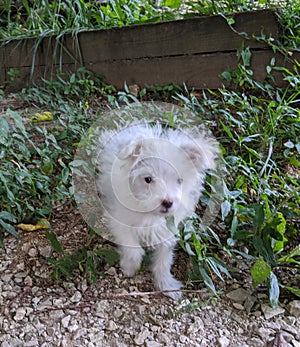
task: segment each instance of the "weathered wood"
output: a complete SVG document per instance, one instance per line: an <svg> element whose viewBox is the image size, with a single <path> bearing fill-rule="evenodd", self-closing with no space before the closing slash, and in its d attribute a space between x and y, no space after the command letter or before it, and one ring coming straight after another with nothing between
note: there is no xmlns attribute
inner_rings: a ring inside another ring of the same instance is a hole
<svg viewBox="0 0 300 347"><path fill-rule="evenodd" d="M180 85L186 83L189 88L204 89L208 88L215 89L227 83L219 78L220 74L226 70L236 68L237 64L236 52L229 52L225 53L216 53L199 55L195 56L154 58L131 60L126 60L115 62L103 62L94 64L89 67L94 71L110 70L109 78L106 79L108 83L116 82L115 85L119 88L124 87L124 81L129 85L136 84L142 86L146 84L154 85L159 84L167 84L175 81ZM252 53L252 67L254 74L254 79L258 81L263 81L267 76L266 68L270 63L271 59L275 56L272 50L254 51ZM285 64L284 57L279 54L276 57L276 61L280 67ZM276 73L276 84L281 86L284 84L280 73Z"/></svg>
<svg viewBox="0 0 300 347"><path fill-rule="evenodd" d="M13 41L1 47L0 56L0 64L1 70L0 85L8 80L7 72L12 68L20 70L19 79L15 81L14 87L18 88L23 87L31 82L31 77L36 82L40 81L41 77L50 78L52 73L58 69L74 71L81 65L105 76L107 82L122 88L124 83L141 85L150 84L161 84L173 82L180 84L185 83L194 88L219 88L223 82L219 77L220 73L229 68L234 68L237 64L236 50L243 44L250 47L253 51L252 67L258 80L262 80L265 75L265 69L274 53L265 43L252 39L252 36L270 35L276 39L280 38L280 29L275 11L257 11L238 14L234 15L234 31L222 16L200 17L160 23L82 32L75 36L69 35L45 38L39 42L34 39L28 39L20 41ZM246 39L239 33L247 33L250 39ZM283 62L283 58L278 55L278 59ZM278 77L278 83L283 82Z"/></svg>

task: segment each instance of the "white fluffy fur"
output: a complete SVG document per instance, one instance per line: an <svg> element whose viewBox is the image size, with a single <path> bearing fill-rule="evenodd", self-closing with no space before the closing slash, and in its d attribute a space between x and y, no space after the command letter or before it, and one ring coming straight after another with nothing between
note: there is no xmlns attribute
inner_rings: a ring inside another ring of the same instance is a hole
<svg viewBox="0 0 300 347"><path fill-rule="evenodd" d="M200 133L193 129L170 129L164 130L159 123L152 127L145 123L131 125L116 131L104 131L100 138L100 144L102 148L99 155L99 167L100 171L98 186L106 220L110 231L118 245L121 268L126 276L133 276L140 267L144 253L143 247L150 247L154 250L153 255L152 270L156 287L160 290L179 290L182 284L173 277L170 271L173 260L173 250L176 244L176 238L166 226L166 216L174 216L175 224L192 215L201 194L206 170L216 168L215 160L219 150L216 141L204 133ZM180 298L181 292L170 292L166 294L174 299Z"/></svg>

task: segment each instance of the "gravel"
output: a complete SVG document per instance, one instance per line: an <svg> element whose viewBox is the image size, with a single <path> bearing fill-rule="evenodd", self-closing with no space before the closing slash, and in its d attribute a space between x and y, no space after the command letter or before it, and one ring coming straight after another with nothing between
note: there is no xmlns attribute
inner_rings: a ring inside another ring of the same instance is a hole
<svg viewBox="0 0 300 347"><path fill-rule="evenodd" d="M5 249L0 249L0 347L20 346L24 347L37 346L45 347L56 346L68 347L83 346L91 347L108 346L124 347L133 346L157 347L164 346L217 346L222 347L263 346L300 347L300 301L294 300L273 310L268 306L266 296L244 287L243 283L235 281L226 284L223 294L219 297L213 297L204 289L195 294L186 293L184 301L177 303L162 295L131 295L130 293L142 290L152 291L152 284L150 274L146 270L131 279L124 278L118 266L105 268L106 278L100 278L97 284L89 285L81 275L69 281L54 282L49 279L50 266L46 259L52 252L42 236L26 235L20 240L7 237Z"/></svg>

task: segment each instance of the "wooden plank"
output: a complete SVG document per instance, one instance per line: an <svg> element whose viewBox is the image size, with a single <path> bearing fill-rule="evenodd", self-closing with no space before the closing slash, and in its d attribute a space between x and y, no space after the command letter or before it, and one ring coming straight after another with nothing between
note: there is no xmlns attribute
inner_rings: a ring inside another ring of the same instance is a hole
<svg viewBox="0 0 300 347"><path fill-rule="evenodd" d="M182 20L102 30L96 30L79 33L77 37L69 36L44 38L37 46L36 39L28 39L20 41L12 41L5 46L1 46L0 63L0 85L9 80L8 72L11 68L20 70L19 79L15 81L15 88L21 88L31 83L31 76L36 83L43 77L50 79L52 72L56 72L58 68L65 71L74 71L81 65L105 76L107 82L122 88L125 81L129 84L163 84L173 82L178 84L187 83L190 87L201 88L219 88L222 83L219 78L219 74L230 67L235 67L237 63L236 51L245 39L237 32L247 32L250 36L255 35L260 36L263 31L266 36L272 35L276 39L280 37L280 27L277 21L276 11L263 11L242 13L234 15L234 31L222 16L199 17ZM253 40L247 40L244 46L250 46L255 52L253 59L253 66L259 78L263 78L265 69L273 53L266 44Z"/></svg>
<svg viewBox="0 0 300 347"><path fill-rule="evenodd" d="M220 79L219 75L226 70L236 68L238 62L237 62L236 52L216 53L182 57L172 57L139 59L133 60L129 59L110 62L99 62L85 66L95 72L106 76L106 82L115 86L120 89L124 89L124 82L128 85L136 84L142 87L146 85L160 85L170 83L176 83L180 85L186 84L189 88L202 89L210 88L215 89L222 87L225 81ZM272 50L252 50L252 68L254 72L253 78L258 81L263 81L266 76L266 65L267 67L274 56L278 66L286 66L291 69L291 64L279 53L275 55ZM48 79L51 77L51 68L55 70L58 66L47 67L43 66L38 66L35 71L35 82L40 81L42 77ZM20 76L15 82L14 88L21 89L24 85L24 80L28 80L30 73L30 67L25 67L20 72ZM281 73L276 72L275 77L277 87L285 87L287 82L283 81ZM75 71L74 64L64 64L64 71ZM293 57L300 62L300 53Z"/></svg>
<svg viewBox="0 0 300 347"><path fill-rule="evenodd" d="M279 36L279 28L275 10L240 13L233 16L235 22L233 31L222 16L206 16L174 21L117 28L105 30L94 30L79 33L77 38L71 35L59 38L51 37L43 39L37 44L36 39L28 39L21 41L12 41L4 47L5 63L6 68L16 68L20 66L32 66L33 56L35 65L46 65L49 60L55 64L61 60L64 64L72 63L75 59L80 60L80 53L85 63L110 60L145 58L184 55L236 50L245 39L236 32L246 32L251 38L253 34L259 37L263 31L266 36L272 35L276 40ZM255 48L267 47L264 43L252 40L247 40L246 45Z"/></svg>
<svg viewBox="0 0 300 347"><path fill-rule="evenodd" d="M173 82L182 85L186 83L189 88L203 89L207 88L216 89L226 83L219 77L222 72L229 69L233 69L237 67L237 58L235 52L229 52L227 53L216 53L199 55L195 56L154 58L131 60L126 60L114 62L101 62L89 65L87 67L98 73L107 76L107 82L112 84L120 88L124 88L124 81L128 85L136 84L140 86L172 83ZM253 78L258 81L263 81L266 76L266 67L274 56L273 50L252 50L252 67L254 74ZM276 58L277 66L282 66L287 65L283 56L277 53ZM276 73L276 86L284 86L285 84L280 73ZM297 58L300 59L300 53Z"/></svg>
<svg viewBox="0 0 300 347"><path fill-rule="evenodd" d="M118 28L105 31L94 31L84 32L79 35L80 46L85 62L90 62L110 60L128 59L145 58L196 54L205 53L233 51L240 47L244 39L238 32L246 32L251 38L252 35L261 36L262 30L266 36L272 35L276 40L279 36L279 25L274 11L259 11L255 13L248 12L234 15L235 25L232 25L237 32L232 30L223 17L219 16L208 16L176 21L123 28ZM266 47L266 44L251 39L244 43L252 48L261 48Z"/></svg>

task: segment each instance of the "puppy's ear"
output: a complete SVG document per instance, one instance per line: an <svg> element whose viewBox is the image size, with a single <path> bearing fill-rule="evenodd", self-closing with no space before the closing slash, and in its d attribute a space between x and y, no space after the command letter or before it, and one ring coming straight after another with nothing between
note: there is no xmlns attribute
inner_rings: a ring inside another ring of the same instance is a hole
<svg viewBox="0 0 300 347"><path fill-rule="evenodd" d="M215 140L211 138L200 137L195 139L189 143L183 144L182 148L188 155L199 172L204 171L208 169L216 169L216 161L217 157L220 152L219 146Z"/></svg>
<svg viewBox="0 0 300 347"><path fill-rule="evenodd" d="M143 145L143 142L141 138L140 140L134 141L125 146L120 152L119 155L119 159L124 160L130 158L134 159L138 157L141 153Z"/></svg>

